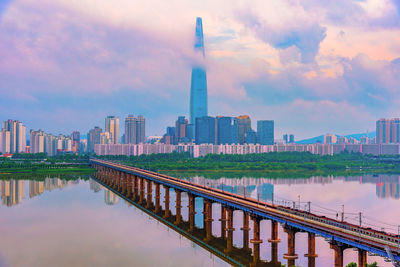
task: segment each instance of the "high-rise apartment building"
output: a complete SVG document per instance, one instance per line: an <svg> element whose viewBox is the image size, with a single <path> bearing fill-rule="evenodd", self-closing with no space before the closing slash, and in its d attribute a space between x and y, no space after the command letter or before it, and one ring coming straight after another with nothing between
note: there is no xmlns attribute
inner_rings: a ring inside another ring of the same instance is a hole
<svg viewBox="0 0 400 267"><path fill-rule="evenodd" d="M136 134L136 129L137 119L132 115L128 115L125 120L125 138L124 143L127 144L135 144L137 143L136 138L137 132Z"/></svg>
<svg viewBox="0 0 400 267"><path fill-rule="evenodd" d="M105 120L105 132L109 132L111 137L112 143L114 144L118 144L119 142L119 118L115 116L107 116Z"/></svg>
<svg viewBox="0 0 400 267"><path fill-rule="evenodd" d="M207 109L207 87L206 70L204 66L201 61L205 58L204 45L203 32L202 19L198 17L196 20L196 24L195 41L194 48L200 58L200 62L192 68L191 82L190 105L190 124L195 125L196 119L202 117L207 116L208 112Z"/></svg>
<svg viewBox="0 0 400 267"><path fill-rule="evenodd" d="M217 117L216 118L216 138L217 144L237 144L238 142L238 129L237 118L219 116Z"/></svg>
<svg viewBox="0 0 400 267"><path fill-rule="evenodd" d="M283 141L286 145L289 141L288 138L288 134L284 134L283 137Z"/></svg>
<svg viewBox="0 0 400 267"><path fill-rule="evenodd" d="M94 150L94 145L96 144L100 144L100 138L102 131L102 129L101 128L96 126L88 132L87 137L87 148L88 152L93 152Z"/></svg>
<svg viewBox="0 0 400 267"><path fill-rule="evenodd" d="M136 123L136 142L137 144L142 143L146 143L145 120L145 118L141 115L140 114L137 118Z"/></svg>
<svg viewBox="0 0 400 267"><path fill-rule="evenodd" d="M214 144L215 140L215 118L213 117L205 116L200 118L196 118L195 133L195 143L198 144Z"/></svg>
<svg viewBox="0 0 400 267"><path fill-rule="evenodd" d="M400 143L400 120L399 118L395 118L393 119L379 119L376 123L376 143L380 144L383 143Z"/></svg>
<svg viewBox="0 0 400 267"><path fill-rule="evenodd" d="M3 127L1 136L2 140L1 141L0 152L5 153L21 153L25 152L26 142L26 128L21 122L12 120L8 120L3 122Z"/></svg>
<svg viewBox="0 0 400 267"><path fill-rule="evenodd" d="M261 121L257 121L257 133L258 143L262 145L273 145L274 143L274 121L272 120L259 120Z"/></svg>
<svg viewBox="0 0 400 267"><path fill-rule="evenodd" d="M249 116L247 115L237 116L238 134L238 140L239 144L244 144L245 140L245 135L247 131L251 129L251 121Z"/></svg>

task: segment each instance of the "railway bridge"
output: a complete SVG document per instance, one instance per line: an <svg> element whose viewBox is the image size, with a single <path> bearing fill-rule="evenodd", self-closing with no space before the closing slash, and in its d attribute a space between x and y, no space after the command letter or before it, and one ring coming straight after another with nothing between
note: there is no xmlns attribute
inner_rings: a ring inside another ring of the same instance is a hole
<svg viewBox="0 0 400 267"><path fill-rule="evenodd" d="M315 266L315 260L317 256L315 246L315 236L321 236L327 240L334 251L334 267L343 267L343 253L345 249L352 248L358 250L358 266L365 266L368 252L390 259L396 267L400 259L400 235L390 233L324 217L319 215L257 200L217 189L208 187L154 172L97 159L91 159L90 163L97 171L97 176L100 182L108 186L128 199L132 199L164 218L171 218L170 201L170 192L172 188L175 192L175 206L174 225L180 225L184 224L188 226L188 232L196 231L195 220L195 198L203 198L204 238L205 243L213 241L212 224L213 220L212 211L213 203L219 203L221 207L221 215L219 219L221 227L221 237L224 243L223 252L227 255L235 254L237 249L233 244L233 232L239 229L234 228L233 217L234 211L239 210L243 212L243 225L240 229L243 233L243 247L240 251L248 251L251 258L248 265L255 266L279 266L277 251L278 244L280 240L278 236L278 223L282 226L287 236L287 251L283 257L287 262L287 266L293 266L298 258L295 249L296 232L308 232L308 251L304 256L308 258L308 266ZM260 245L263 241L260 234L260 224L261 220L271 220L271 235L268 241L271 245L271 261L267 263L260 260ZM188 196L188 221L184 222L182 218L182 204L181 195L184 191ZM164 210L161 204L161 185L164 190ZM249 231L253 231L253 237L250 241ZM254 224L250 230L250 218Z"/></svg>

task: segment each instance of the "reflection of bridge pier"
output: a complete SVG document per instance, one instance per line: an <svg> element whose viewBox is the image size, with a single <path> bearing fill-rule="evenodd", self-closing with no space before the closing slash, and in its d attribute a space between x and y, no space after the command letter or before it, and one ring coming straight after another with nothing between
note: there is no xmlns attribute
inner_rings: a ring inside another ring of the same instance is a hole
<svg viewBox="0 0 400 267"><path fill-rule="evenodd" d="M132 203L179 232L214 254L227 260L234 265L242 264L248 266L280 266L278 255L278 245L280 241L278 234L278 224L282 225L284 231L287 235L287 250L283 257L287 262L287 266L293 266L298 258L295 249L295 237L297 232L308 232L308 250L304 256L308 259L308 266L315 267L317 255L315 245L316 234L335 240L337 232L329 232L329 227L321 230L325 217L318 217L318 228L312 228L312 219L306 218L307 214L297 210L276 206L260 201L254 201L249 198L244 198L231 192L228 194L224 191L207 188L188 182L183 183L176 179L157 174L135 169L126 168L127 172L121 171L121 167L115 168L109 162L104 165L94 164L95 168L99 171L95 176L104 184L109 186L111 190ZM344 243L340 243L335 241L330 242L330 247L335 252L334 266L343 266L343 251L351 247L364 248L358 250L358 260L359 266L364 266L367 258L366 241L360 247L352 241L347 244L344 236L340 236ZM271 256L268 262L260 259L260 246L263 242L260 224L263 220L269 220L271 224L271 234L269 240ZM239 248L233 244L234 226L233 216L235 211L240 211L244 219L241 227L243 246ZM196 206L195 197L203 199L203 222L202 227L197 227L195 222ZM182 216L182 197L187 195L188 199L188 221L184 220ZM221 237L213 236L212 223L214 219L220 219ZM170 209L170 192L175 195L175 201L176 215L172 216ZM213 205L217 208L220 204L221 213L220 218L214 218L212 213ZM164 210L160 203L161 194L160 189L162 184L164 188ZM153 207L153 185L155 189L155 203ZM254 232L253 237L250 241L250 231ZM279 211L279 217L274 213L274 209ZM292 212L287 217L284 212ZM398 253L394 251L395 257L399 257ZM295 213L300 219L296 221Z"/></svg>

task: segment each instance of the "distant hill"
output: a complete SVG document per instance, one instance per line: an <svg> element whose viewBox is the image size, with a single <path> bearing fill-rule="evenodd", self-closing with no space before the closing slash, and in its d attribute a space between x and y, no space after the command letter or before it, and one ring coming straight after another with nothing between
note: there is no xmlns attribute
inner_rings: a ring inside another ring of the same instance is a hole
<svg viewBox="0 0 400 267"><path fill-rule="evenodd" d="M311 144L316 143L318 142L323 143L324 135L319 135L321 136L312 137L312 138L300 140L295 142L295 143L300 144ZM345 135L346 138L350 138L350 137L360 140L360 138L364 136L368 136L370 138L374 138L376 135L376 131L368 133L362 133ZM340 137L340 135L335 135L338 137Z"/></svg>

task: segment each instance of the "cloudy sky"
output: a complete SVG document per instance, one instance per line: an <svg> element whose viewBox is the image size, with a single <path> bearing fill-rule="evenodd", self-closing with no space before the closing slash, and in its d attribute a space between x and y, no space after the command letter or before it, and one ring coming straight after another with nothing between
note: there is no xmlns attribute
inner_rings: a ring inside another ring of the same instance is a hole
<svg viewBox="0 0 400 267"><path fill-rule="evenodd" d="M297 139L309 137L329 132L340 134L356 133L374 130L375 120L381 117L400 117L400 0L339 0L199 1L173 0L168 1L104 0L0 0L0 121L10 118L22 120L29 129L41 129L55 134L62 133L68 134L75 129L85 133L95 125L103 127L105 115L116 115L123 119L127 114L144 115L147 119L147 135L162 135L167 125L172 125L178 115L189 115L189 101L191 68L196 60L193 50L195 20L198 15L202 17L204 27L209 100L209 114L233 116L249 114L253 122L260 119L274 119L278 138L282 133L294 133Z"/></svg>

